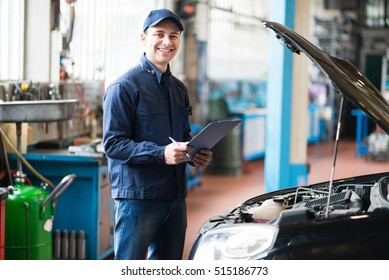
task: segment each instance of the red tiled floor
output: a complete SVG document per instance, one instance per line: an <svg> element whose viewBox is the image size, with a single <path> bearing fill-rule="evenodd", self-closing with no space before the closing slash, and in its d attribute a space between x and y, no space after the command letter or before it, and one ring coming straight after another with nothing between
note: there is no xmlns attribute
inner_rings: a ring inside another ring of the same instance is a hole
<svg viewBox="0 0 389 280"><path fill-rule="evenodd" d="M189 255L190 249L197 235L197 231L206 220L210 217L226 210L230 209L249 198L260 194L264 192L264 159L259 159L244 164L244 173L240 176L222 176L205 173L201 174L201 186L196 188L190 188L187 201L188 217L188 225L185 249L183 259L187 259ZM356 150L355 141L351 140L342 140L339 145L334 178L348 177L370 173L389 171L389 162L366 160L365 158L356 156ZM308 175L308 183L313 183L330 180L331 170L333 163L334 142L329 143L310 144L308 148L308 158L307 160L310 165L310 172Z"/></svg>

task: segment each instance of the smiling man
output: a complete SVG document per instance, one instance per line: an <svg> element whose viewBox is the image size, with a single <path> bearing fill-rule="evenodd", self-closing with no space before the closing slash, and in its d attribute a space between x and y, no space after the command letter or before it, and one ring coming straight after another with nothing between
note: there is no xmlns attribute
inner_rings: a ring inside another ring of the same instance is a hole
<svg viewBox="0 0 389 280"><path fill-rule="evenodd" d="M186 86L171 73L169 63L176 55L180 47L181 35L184 28L178 16L166 9L152 10L145 20L141 37L145 50L138 64L129 70L110 85L107 89L104 99L103 129L104 147L107 156L112 196L115 200L115 213L114 246L115 259L181 259L184 245L187 221L186 210L186 199L187 191L185 170L187 162L186 153L192 149L185 144L191 139L189 117L191 110ZM190 163L201 168L206 168L213 157L210 150L202 150L193 157ZM170 139L175 139L172 144Z"/></svg>

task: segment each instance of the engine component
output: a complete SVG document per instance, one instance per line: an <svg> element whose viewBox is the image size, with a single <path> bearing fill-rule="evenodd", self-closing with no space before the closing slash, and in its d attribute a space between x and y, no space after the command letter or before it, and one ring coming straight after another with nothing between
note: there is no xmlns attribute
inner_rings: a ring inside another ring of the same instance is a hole
<svg viewBox="0 0 389 280"><path fill-rule="evenodd" d="M282 211L285 209L285 205L283 201L275 201L272 199L268 199L263 202L261 206L254 210L252 217L253 218L255 222L267 222L274 219L277 219Z"/></svg>

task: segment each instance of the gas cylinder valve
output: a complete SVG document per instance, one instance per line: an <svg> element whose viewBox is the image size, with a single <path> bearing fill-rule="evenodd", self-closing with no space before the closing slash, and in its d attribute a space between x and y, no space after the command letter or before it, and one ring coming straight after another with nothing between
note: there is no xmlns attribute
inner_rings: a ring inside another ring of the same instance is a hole
<svg viewBox="0 0 389 280"><path fill-rule="evenodd" d="M8 190L9 194L13 195L15 190L13 186L11 185L7 187L7 192Z"/></svg>

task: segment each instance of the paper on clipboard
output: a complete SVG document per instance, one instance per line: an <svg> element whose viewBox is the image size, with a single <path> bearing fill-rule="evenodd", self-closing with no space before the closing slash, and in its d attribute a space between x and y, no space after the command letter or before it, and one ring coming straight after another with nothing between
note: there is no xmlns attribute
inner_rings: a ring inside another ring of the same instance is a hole
<svg viewBox="0 0 389 280"><path fill-rule="evenodd" d="M241 120L222 120L220 121L215 121L211 122L205 127L189 141L187 145L193 147L193 151L189 152L190 159L189 157L187 161L191 161L191 158L198 152L203 149L210 149L216 144L225 136L236 126L242 122Z"/></svg>

